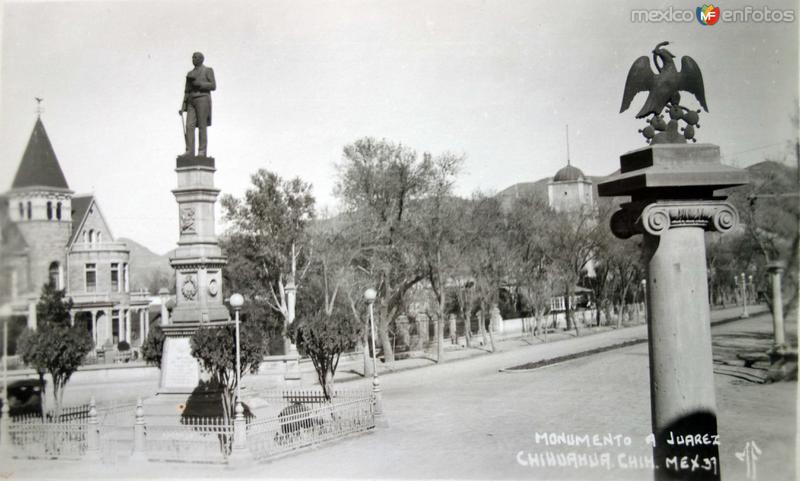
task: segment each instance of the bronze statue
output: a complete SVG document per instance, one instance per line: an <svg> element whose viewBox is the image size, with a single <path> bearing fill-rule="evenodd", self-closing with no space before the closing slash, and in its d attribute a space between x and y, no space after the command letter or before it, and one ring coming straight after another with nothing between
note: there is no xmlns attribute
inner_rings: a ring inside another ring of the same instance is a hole
<svg viewBox="0 0 800 481"><path fill-rule="evenodd" d="M204 57L202 53L196 51L192 56L193 69L187 73L186 78L183 102L178 114L182 117L182 113L187 112L184 130L186 149L185 155L194 155L195 135L195 127L198 131L198 156L207 156L207 127L211 125L211 99L210 92L216 90L216 84L213 69L204 65Z"/></svg>
<svg viewBox="0 0 800 481"><path fill-rule="evenodd" d="M658 73L653 73L647 56L639 57L633 64L627 76L620 113L628 109L636 94L647 90L649 93L644 105L635 117L642 118L652 115L648 121L649 125L640 131L650 143L684 143L688 140L696 141L694 134L695 127L699 128L699 110L694 111L680 105L680 90L694 94L704 110L708 112L705 96L702 75L696 62L689 56L681 57L681 71L676 70L673 54L664 48L670 42L661 42L652 50L653 60ZM682 128L683 134L678 133L678 120L683 120L687 126ZM665 109L670 118L668 123L662 113Z"/></svg>

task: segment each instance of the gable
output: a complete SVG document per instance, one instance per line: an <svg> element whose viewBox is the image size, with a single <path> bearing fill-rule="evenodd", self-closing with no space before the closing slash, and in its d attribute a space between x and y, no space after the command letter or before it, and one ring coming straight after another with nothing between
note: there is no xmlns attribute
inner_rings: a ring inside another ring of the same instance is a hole
<svg viewBox="0 0 800 481"><path fill-rule="evenodd" d="M113 242L114 239L110 229L95 199L91 196L81 196L73 199L73 231L70 246L85 242L89 242L90 234L96 240L98 232L100 236L100 242Z"/></svg>

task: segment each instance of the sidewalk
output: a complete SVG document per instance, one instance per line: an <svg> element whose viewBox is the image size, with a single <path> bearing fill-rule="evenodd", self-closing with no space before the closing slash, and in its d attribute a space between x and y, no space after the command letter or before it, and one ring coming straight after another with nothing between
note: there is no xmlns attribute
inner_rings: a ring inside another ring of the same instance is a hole
<svg viewBox="0 0 800 481"><path fill-rule="evenodd" d="M592 327L581 329L581 336L577 337L574 331L551 333L546 344L542 339L528 336L522 336L495 340L496 351L492 354L487 346L453 349L451 345L446 345L443 364L447 364L480 357L518 351L526 353L526 363L540 363L545 366L557 362L563 357L572 359L648 341L646 323L618 329L607 327L596 328ZM378 368L380 377L415 369L436 366L435 353L419 353L414 357L395 361L392 368L378 360ZM336 377L336 383L341 384L364 379L362 358L358 358L340 364ZM742 310L741 306L711 311L711 320L712 326L739 320ZM755 316L768 312L767 306L757 305L748 307L750 316ZM304 381L311 381L315 386L316 380L313 372L304 373ZM507 365L499 369L507 369L519 365ZM480 340L480 336L473 336L473 342ZM556 346L546 349L540 349L546 346Z"/></svg>

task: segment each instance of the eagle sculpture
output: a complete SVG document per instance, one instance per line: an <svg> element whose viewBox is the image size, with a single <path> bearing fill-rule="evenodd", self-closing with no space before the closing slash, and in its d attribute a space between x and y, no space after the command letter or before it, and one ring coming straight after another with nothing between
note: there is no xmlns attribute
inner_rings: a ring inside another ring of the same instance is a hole
<svg viewBox="0 0 800 481"><path fill-rule="evenodd" d="M649 143L684 143L688 140L695 142L695 128L699 128L699 110L693 111L680 104L680 90L694 94L704 110L708 112L705 96L702 75L696 62L689 56L682 57L680 72L676 68L673 54L664 48L670 42L661 42L652 50L653 60L658 73L654 73L650 66L648 57L642 56L633 63L627 76L620 113L628 109L635 95L644 91L649 92L644 105L635 117L642 118L652 115L647 121L649 125L640 131ZM681 119L686 124L681 133L677 132ZM670 118L668 123L664 118L664 109Z"/></svg>
<svg viewBox="0 0 800 481"><path fill-rule="evenodd" d="M645 103L635 118L643 118L650 114L657 115L661 113L668 103L675 105L680 103L680 90L694 94L704 110L708 112L705 96L702 74L696 62L690 56L683 56L681 60L681 71L677 70L674 60L675 56L664 48L670 42L661 42L652 50L653 62L658 70L657 74L653 72L649 64L649 59L645 56L639 57L632 65L627 76L620 113L628 109L636 94L643 91L650 91Z"/></svg>

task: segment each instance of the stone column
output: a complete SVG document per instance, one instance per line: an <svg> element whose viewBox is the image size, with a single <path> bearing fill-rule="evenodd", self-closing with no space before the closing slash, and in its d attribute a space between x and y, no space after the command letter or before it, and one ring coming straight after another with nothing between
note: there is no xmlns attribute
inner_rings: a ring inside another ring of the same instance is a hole
<svg viewBox="0 0 800 481"><path fill-rule="evenodd" d="M627 238L637 234L644 234L645 253L648 259L647 280L647 307L652 427L655 437L654 456L656 480L688 479L719 480L719 445L701 443L688 446L668 441L679 436L700 435L712 440L718 435L711 345L710 316L704 235L705 231L727 232L737 224L738 216L734 207L715 194L715 190L742 184L748 179L742 170L720 165L719 147L709 144L657 144L621 156L621 172L597 187L601 196L631 196L631 200L611 217L611 229L617 237ZM684 456L714 468L690 473L681 463Z"/></svg>
<svg viewBox="0 0 800 481"><path fill-rule="evenodd" d="M97 325L97 313L96 309L91 311L92 329L93 338L95 346L96 348L98 344Z"/></svg>
<svg viewBox="0 0 800 481"><path fill-rule="evenodd" d="M131 312L130 308L124 310L125 334L125 341L130 344L131 334Z"/></svg>
<svg viewBox="0 0 800 481"><path fill-rule="evenodd" d="M37 321L36 302L32 302L28 304L27 326L29 329L36 330L37 326Z"/></svg>
<svg viewBox="0 0 800 481"><path fill-rule="evenodd" d="M781 261L772 261L767 266L771 280L772 296L772 310L774 337L774 345L772 350L775 352L781 351L786 349L783 309L781 279L782 273L785 269L785 263Z"/></svg>
<svg viewBox="0 0 800 481"><path fill-rule="evenodd" d="M139 346L143 345L145 337L145 324L144 317L143 315L145 311L143 309L139 309L138 311L139 323Z"/></svg>

